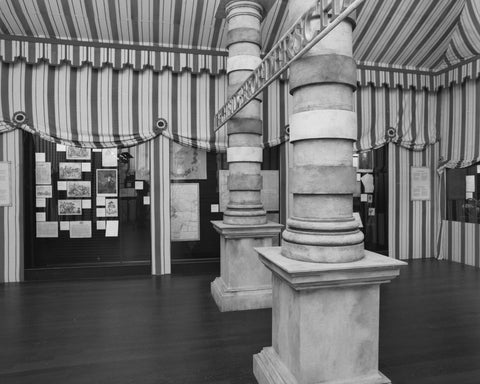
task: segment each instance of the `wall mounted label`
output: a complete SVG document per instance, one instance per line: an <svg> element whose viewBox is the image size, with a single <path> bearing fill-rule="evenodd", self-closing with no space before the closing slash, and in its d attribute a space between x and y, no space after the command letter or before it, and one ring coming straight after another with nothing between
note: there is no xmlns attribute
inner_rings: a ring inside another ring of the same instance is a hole
<svg viewBox="0 0 480 384"><path fill-rule="evenodd" d="M410 187L411 191L411 200L413 201L417 200L421 201L426 200L430 200L431 198L430 169L427 167L416 167L412 166L411 169Z"/></svg>

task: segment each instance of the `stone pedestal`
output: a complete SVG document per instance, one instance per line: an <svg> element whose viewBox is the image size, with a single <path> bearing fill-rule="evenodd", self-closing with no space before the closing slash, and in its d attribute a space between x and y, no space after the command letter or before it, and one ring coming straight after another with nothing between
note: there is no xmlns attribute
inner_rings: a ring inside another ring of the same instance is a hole
<svg viewBox="0 0 480 384"><path fill-rule="evenodd" d="M212 221L214 227L220 235L221 249L221 276L216 278L211 285L211 293L221 312L266 308L270 308L272 304L272 280L271 273L260 261L254 247L271 247L273 238L279 234L283 225L273 222L252 226L230 225L220 221Z"/></svg>
<svg viewBox="0 0 480 384"><path fill-rule="evenodd" d="M390 384L390 380L378 371L379 285L387 282L399 275L399 269L404 263L366 250L364 258L358 261L346 263L313 263L294 260L282 256L280 247L259 248L260 260L273 272L272 347L265 348L253 358L253 370L259 384Z"/></svg>

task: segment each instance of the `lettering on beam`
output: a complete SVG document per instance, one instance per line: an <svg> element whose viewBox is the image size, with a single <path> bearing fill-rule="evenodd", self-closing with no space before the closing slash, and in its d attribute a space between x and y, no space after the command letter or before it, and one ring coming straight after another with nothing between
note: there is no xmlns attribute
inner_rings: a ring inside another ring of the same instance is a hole
<svg viewBox="0 0 480 384"><path fill-rule="evenodd" d="M359 6L365 0L318 0L316 5L305 12L284 35L264 58L260 64L250 75L240 87L227 101L215 116L215 131L222 126L241 109L287 69L289 65L300 57Z"/></svg>

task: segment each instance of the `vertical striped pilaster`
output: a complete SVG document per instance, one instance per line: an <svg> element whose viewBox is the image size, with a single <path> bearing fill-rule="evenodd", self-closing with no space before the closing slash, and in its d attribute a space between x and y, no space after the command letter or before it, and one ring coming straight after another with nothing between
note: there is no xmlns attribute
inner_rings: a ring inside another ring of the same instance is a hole
<svg viewBox="0 0 480 384"><path fill-rule="evenodd" d="M151 234L152 256L152 275L171 274L170 226L170 188L169 139L160 136L151 141L151 171L150 175L151 181Z"/></svg>
<svg viewBox="0 0 480 384"><path fill-rule="evenodd" d="M23 280L24 266L23 252L24 242L23 219L23 154L22 133L19 129L6 133L0 135L0 161L7 161L11 162L11 183L12 203L12 207L0 207L0 282L18 282Z"/></svg>

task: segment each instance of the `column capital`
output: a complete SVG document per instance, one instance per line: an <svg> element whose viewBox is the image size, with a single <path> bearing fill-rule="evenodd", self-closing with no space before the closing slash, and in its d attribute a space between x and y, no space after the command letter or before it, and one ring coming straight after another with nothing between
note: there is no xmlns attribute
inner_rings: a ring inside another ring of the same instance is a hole
<svg viewBox="0 0 480 384"><path fill-rule="evenodd" d="M272 7L276 0L222 0L217 9L216 16L218 18L226 18L228 14L228 8L235 3L254 3L253 7L260 7L260 15L262 20Z"/></svg>

